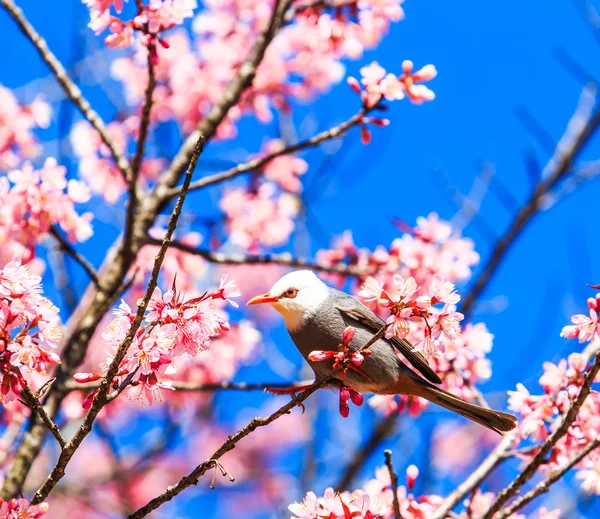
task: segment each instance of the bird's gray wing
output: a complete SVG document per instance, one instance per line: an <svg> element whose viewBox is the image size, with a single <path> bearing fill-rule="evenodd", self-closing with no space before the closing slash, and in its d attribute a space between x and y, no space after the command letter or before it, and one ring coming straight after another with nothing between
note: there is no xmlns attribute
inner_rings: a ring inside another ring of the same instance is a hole
<svg viewBox="0 0 600 519"><path fill-rule="evenodd" d="M435 384L440 384L442 381L429 365L425 357L419 352L413 350L413 346L407 340L396 337L387 340L392 343L415 369L429 381ZM348 296L355 304L351 304L349 299L345 300L343 304L335 307L341 312L350 318L360 323L375 333L379 331L386 323L369 309L350 296Z"/></svg>

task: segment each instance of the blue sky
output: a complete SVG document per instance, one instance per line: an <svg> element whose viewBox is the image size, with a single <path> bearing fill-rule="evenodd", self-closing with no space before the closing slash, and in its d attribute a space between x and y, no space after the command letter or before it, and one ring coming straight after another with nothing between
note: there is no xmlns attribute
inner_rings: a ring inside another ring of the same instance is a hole
<svg viewBox="0 0 600 519"><path fill-rule="evenodd" d="M372 145L363 147L355 133L348 137L340 153L322 170L318 169L326 156L321 149L304 154L312 167L307 175L310 183L318 174L324 177L309 197L312 212L307 224L311 235L310 252L326 246L330 238L350 228L358 245L372 248L379 244L388 245L397 234L389 216L413 223L418 216L434 211L448 219L456 212L433 172L443 172L457 188L467 193L484 161L496 170L496 175L518 201L527 199L531 185L524 163L524 152L534 152L543 166L549 158L548 150L523 126L516 114L524 106L556 143L576 106L584 82L556 58L567 53L590 74L596 74L600 46L578 10L578 2L517 1L491 2L441 2L409 0L405 3L406 20L396 25L379 49L348 65L348 73L356 75L361 65L376 59L389 70L399 69L402 59L411 59L418 66L433 62L440 73L430 85L437 95L435 102L416 107L406 101L394 104L389 114L392 123L387 129L375 129ZM543 360L556 360L578 346L557 336L570 315L583 308L590 291L585 285L600 283L600 270L594 260L600 253L593 217L600 191L600 184L593 181L552 209L536 217L512 248L483 295L483 301L498 297L507 307L499 313L475 316L485 321L497 340L491 354L495 375L482 389L489 393L513 389L518 380L535 387ZM63 63L78 62L85 42L88 53L103 47L84 27L87 14L80 2L23 0L18 3ZM49 92L50 100L56 100L58 91L34 51L7 17L0 11L1 84L16 89L20 99L28 100L39 90ZM356 109L356 97L342 84L311 106L299 107L294 120L302 137L309 136L314 128L324 129L349 117ZM252 122L242 123L239 140L230 145L209 147L206 158L229 160L244 151L255 152L263 139ZM498 234L504 233L512 217L493 194L487 194L481 213ZM84 76L84 92L106 120L115 112L108 97L92 83L89 71ZM466 229L485 261L490 248L490 242L472 225ZM280 328L272 336L287 357L300 364L286 335ZM43 134L49 154L57 151L56 124ZM595 137L580 156L585 160L597 160L600 149ZM239 379L262 380L266 367L244 369ZM109 243L115 232L111 225L99 223L97 238ZM248 396L224 395L217 400L227 407L248 401ZM196 198L198 204L217 201L218 188ZM97 244L81 247L97 264ZM99 62L96 72L100 77L107 71ZM277 133L273 126L265 132Z"/></svg>

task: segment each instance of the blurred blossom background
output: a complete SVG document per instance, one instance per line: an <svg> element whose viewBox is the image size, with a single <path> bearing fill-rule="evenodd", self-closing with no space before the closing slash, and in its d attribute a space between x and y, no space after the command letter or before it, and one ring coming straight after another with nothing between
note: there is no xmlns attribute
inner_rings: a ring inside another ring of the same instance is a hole
<svg viewBox="0 0 600 519"><path fill-rule="evenodd" d="M406 19L394 24L380 45L354 60L345 60L341 80L313 102L294 101L292 116L278 114L266 125L246 116L237 123L238 137L211 143L200 158L195 178L232 167L277 138L291 143L346 120L358 109L357 96L345 83L345 76L360 77L360 68L376 60L386 69L399 71L403 59L411 59L417 68L433 62L439 75L427 85L436 93L435 101L418 106L408 102L390 103L388 128L372 128L372 143L363 146L358 131L297 155L302 161L293 165L304 187L264 217L281 219L261 250L312 258L345 233L360 248L387 247L403 233L401 221L414 228L418 217L435 214L463 232L482 259L470 268L477 275L547 164L582 96L590 96L600 72L600 24L590 16L583 1L434 2L407 0L403 5ZM221 461L236 480L233 484L217 472L216 489L209 490L212 471L155 517L237 517L262 519L288 516L287 504L300 500L309 489L318 494L344 480L349 489L357 488L383 464L383 448L391 448L400 478L411 463L420 467L415 493L442 495L452 490L499 440L495 434L432 406L417 418L402 412L383 441L348 482L348 466L385 415L367 404L343 419L337 412L337 395L325 389L307 401L304 414L298 409L245 439ZM563 185L557 198L544 198L541 211L517 238L473 309L472 323L485 322L494 344L488 354L492 376L477 385L493 408L507 410L507 393L520 382L537 394L544 361L556 362L581 347L559 336L573 314L585 312L585 299L594 295L587 285L600 283L600 270L595 259L600 250L595 221L600 185L592 178L574 191ZM114 501L126 511L140 506L206 457L247 420L274 410L289 398L256 392L221 391L168 398L168 404L143 409L115 405L74 459L50 516L115 517ZM245 308L246 300L267 290L287 269L275 266L219 266L173 253L165 266L164 289L176 274L187 292L214 286L225 272L241 286L240 308L227 307L228 319L237 326L192 368L210 379L265 383L308 379L312 376L290 339L279 316L269 308ZM18 3L106 122L129 108L115 61L131 54L132 49L108 49L88 27L89 11L81 2L22 0ZM1 86L11 89L21 103L29 104L42 92L52 109L49 126L36 132L43 147L40 157L53 156L75 179L90 136L68 130L82 118L64 95L35 51L4 12L0 11ZM241 178L189 195L177 235L227 253L244 252L250 239L234 218L252 203L234 191L249 182ZM84 273L68 259L62 267L48 243L36 249L44 264L43 291L59 308L64 322L88 283ZM96 191L82 207L94 213L94 237L77 248L97 266L123 227L123 198L110 205ZM561 509L565 518L594 517L599 497L581 493L580 485L571 475L558 484L543 505ZM174 123L164 123L148 144L149 155L171 158L182 140ZM487 485L501 484L517 472L518 460L511 460L495 472ZM577 164L593 163L600 152L598 136L593 136L581 154ZM129 495L119 495L119 483L101 484L115 469L127 472ZM46 455L39 458L30 483L36 487L54 459ZM64 267L72 278L70 295L56 288L55 275ZM82 395L75 393L64 412L78 418ZM100 348L86 360L91 369L105 358ZM470 285L468 278L457 282L459 293L465 294ZM85 176L93 191L96 172L93 167ZM185 275L178 274L186 268L195 273L188 288ZM95 189L109 197L110 182ZM194 19L187 19L182 30L191 31ZM472 201L464 205L457 193L462 193ZM145 264L152 261L155 251L149 250Z"/></svg>

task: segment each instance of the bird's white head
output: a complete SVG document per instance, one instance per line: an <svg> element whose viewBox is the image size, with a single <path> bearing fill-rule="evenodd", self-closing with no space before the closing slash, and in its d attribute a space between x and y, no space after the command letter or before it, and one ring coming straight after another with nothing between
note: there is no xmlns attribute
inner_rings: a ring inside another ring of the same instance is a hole
<svg viewBox="0 0 600 519"><path fill-rule="evenodd" d="M287 274L274 284L269 292L255 297L248 301L247 305L270 303L283 317L289 331L300 328L307 319L314 315L329 296L329 287L310 270L299 270Z"/></svg>

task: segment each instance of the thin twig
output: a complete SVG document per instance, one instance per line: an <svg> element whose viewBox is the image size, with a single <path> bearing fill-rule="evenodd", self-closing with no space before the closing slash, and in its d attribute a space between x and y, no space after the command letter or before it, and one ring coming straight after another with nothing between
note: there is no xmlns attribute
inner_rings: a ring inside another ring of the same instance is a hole
<svg viewBox="0 0 600 519"><path fill-rule="evenodd" d="M487 512L482 515L480 519L491 519L511 497L518 493L520 489L536 472L540 465L544 463L547 455L555 444L565 435L577 416L578 412L591 390L591 386L596 376L600 369L600 355L597 355L593 364L586 374L584 380L580 393L571 405L561 425L552 433L525 467L511 483L499 493Z"/></svg>
<svg viewBox="0 0 600 519"><path fill-rule="evenodd" d="M386 463L390 476L392 492L393 492L393 506L395 517L397 519L402 519L398 499L398 479L397 475L394 471L392 460L392 450L385 450L384 453Z"/></svg>
<svg viewBox="0 0 600 519"><path fill-rule="evenodd" d="M236 254L228 255L221 253L196 248L177 241L171 241L170 247L190 254L199 256L212 263L218 264L239 265L261 265L270 264L291 267L297 267L304 268L320 272L333 273L360 278L371 273L371 271L357 267L346 265L333 265L329 266L311 262L303 258L297 258L285 253L277 254L255 255ZM155 246L160 244L161 240L149 237L146 244Z"/></svg>
<svg viewBox="0 0 600 519"><path fill-rule="evenodd" d="M61 250L62 250L70 256L83 268L90 279L98 289L99 287L99 282L98 275L94 267L84 256L77 252L73 246L65 239L55 227L51 227L49 232L57 241Z"/></svg>
<svg viewBox="0 0 600 519"><path fill-rule="evenodd" d="M370 110L363 108L350 118L339 125L317 134L312 137L259 158L253 159L222 172L207 176L192 183L189 190L192 191L198 190L233 179L243 174L251 172L261 168L274 159L281 156L291 154L309 148L318 146L322 143L342 136L351 128L360 124L363 118ZM177 195L179 191L178 186L166 192L164 196L167 200Z"/></svg>
<svg viewBox="0 0 600 519"><path fill-rule="evenodd" d="M155 43L150 43L147 49L148 84L145 93L145 99L142 111L137 140L137 147L135 155L132 162L132 173L131 178L128 183L128 195L126 221L123 242L123 246L126 251L130 250L134 232L135 223L134 221L138 203L138 199L137 184L144 155L145 145L147 140L150 123L150 118L153 102L153 95L156 84L156 80L153 59L153 53L156 52Z"/></svg>
<svg viewBox="0 0 600 519"><path fill-rule="evenodd" d="M104 143L109 149L123 177L127 181L131 176L131 166L123 154L118 148L107 132L105 124L97 112L93 110L79 88L72 80L62 64L50 50L45 40L35 29L27 19L20 8L11 0L0 0L0 4L8 13L28 39L32 42L41 58L48 66L68 97L80 111L88 122L95 128Z"/></svg>
<svg viewBox="0 0 600 519"><path fill-rule="evenodd" d="M287 23L291 22L298 14L310 9L312 10L323 9L338 9L350 5L356 4L358 0L315 0L290 7L286 13L284 20Z"/></svg>
<svg viewBox="0 0 600 519"><path fill-rule="evenodd" d="M28 407L38 414L44 423L55 438L62 449L64 449L67 443L62 434L59 428L49 416L36 395L30 389L29 385L26 384L21 394L24 399L23 403Z"/></svg>
<svg viewBox="0 0 600 519"><path fill-rule="evenodd" d="M175 230L195 167L204 145L204 139L202 134L196 144L195 150L186 173L182 190L174 209L161 247L156 257L144 297L139 303L136 315L126 336L119 346L101 382L100 387L82 424L73 437L65 447L51 472L31 500L32 504L38 504L44 500L64 475L66 467L76 451L91 430L94 420L104 406L125 388L125 384L121 385L115 394L111 395L108 394L112 382L117 373L121 363L134 339L139 328L144 318L147 306L158 283L158 278L168 247L169 242Z"/></svg>
<svg viewBox="0 0 600 519"><path fill-rule="evenodd" d="M539 483L531 490L518 498L509 506L501 510L493 519L505 519L525 506L540 495L547 492L552 485L562 478L564 474L580 462L595 449L600 446L600 437L597 438L591 442L577 454L571 458L561 467L555 469L543 480Z"/></svg>

